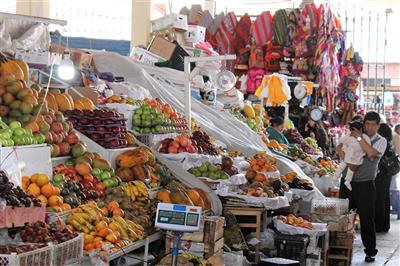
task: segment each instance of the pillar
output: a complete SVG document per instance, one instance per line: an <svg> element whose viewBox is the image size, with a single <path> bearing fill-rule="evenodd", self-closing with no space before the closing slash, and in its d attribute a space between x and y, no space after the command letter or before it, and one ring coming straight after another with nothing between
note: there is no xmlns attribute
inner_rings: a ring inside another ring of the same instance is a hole
<svg viewBox="0 0 400 266"><path fill-rule="evenodd" d="M151 14L152 0L132 0L132 9L131 40L131 47L142 45L146 46L150 40L151 24L150 22L151 18Z"/></svg>
<svg viewBox="0 0 400 266"><path fill-rule="evenodd" d="M16 0L16 13L22 15L26 15L42 17L48 18L49 16L49 0Z"/></svg>

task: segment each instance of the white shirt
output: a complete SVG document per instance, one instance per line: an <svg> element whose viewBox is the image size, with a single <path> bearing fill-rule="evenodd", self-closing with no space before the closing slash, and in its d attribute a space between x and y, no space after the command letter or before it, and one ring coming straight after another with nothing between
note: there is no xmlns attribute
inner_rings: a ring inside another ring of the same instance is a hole
<svg viewBox="0 0 400 266"><path fill-rule="evenodd" d="M393 141L392 139L393 145L395 149L396 154L400 154L400 135L396 133L393 133Z"/></svg>
<svg viewBox="0 0 400 266"><path fill-rule="evenodd" d="M360 144L355 137L354 137L349 134L347 134L339 140L339 144L343 144L343 150L345 154L344 161L345 162L349 164L357 165L361 165L363 161L364 156L366 155ZM365 141L369 144L371 144L370 138L365 134L363 134L363 137Z"/></svg>
<svg viewBox="0 0 400 266"><path fill-rule="evenodd" d="M379 153L378 157L382 157L385 152L387 145L387 140L383 137L381 136L380 140L376 141L372 147ZM377 134L369 139L371 140L369 141L373 142L373 140L379 135Z"/></svg>

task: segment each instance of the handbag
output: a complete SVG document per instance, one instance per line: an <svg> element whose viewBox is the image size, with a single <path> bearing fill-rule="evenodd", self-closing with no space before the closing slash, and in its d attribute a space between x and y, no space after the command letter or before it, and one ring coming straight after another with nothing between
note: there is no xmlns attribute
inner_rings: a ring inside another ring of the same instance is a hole
<svg viewBox="0 0 400 266"><path fill-rule="evenodd" d="M389 147L387 151L384 154L380 161L381 167L383 167L386 171L389 176L393 176L398 174L400 171L400 164L399 155L397 155L394 151L392 147Z"/></svg>

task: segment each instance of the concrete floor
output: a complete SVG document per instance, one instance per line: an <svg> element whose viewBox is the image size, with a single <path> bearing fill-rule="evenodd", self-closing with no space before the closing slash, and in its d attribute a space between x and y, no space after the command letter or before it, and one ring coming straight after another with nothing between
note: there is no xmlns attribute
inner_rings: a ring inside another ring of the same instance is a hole
<svg viewBox="0 0 400 266"><path fill-rule="evenodd" d="M353 256L352 265L358 265L379 266L383 265L392 266L400 266L400 220L397 220L397 215L391 215L391 227L389 233L377 233L377 245L378 253L375 259L376 259L374 263L364 263L365 255L363 249L364 249L359 232L357 232L353 247Z"/></svg>

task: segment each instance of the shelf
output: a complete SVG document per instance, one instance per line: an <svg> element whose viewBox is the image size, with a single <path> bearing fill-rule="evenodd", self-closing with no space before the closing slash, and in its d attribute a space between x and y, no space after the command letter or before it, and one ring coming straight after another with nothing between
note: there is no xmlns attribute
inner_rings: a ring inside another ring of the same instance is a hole
<svg viewBox="0 0 400 266"><path fill-rule="evenodd" d="M160 239L162 235L162 232L158 232L156 233L155 233L142 240L136 241L129 245L122 248L120 248L124 250L119 250L110 254L108 258L109 261L113 260L131 252L140 248L146 245L146 241L147 239L149 244Z"/></svg>
<svg viewBox="0 0 400 266"><path fill-rule="evenodd" d="M341 255L328 255L328 259L344 260L350 260L350 257Z"/></svg>

